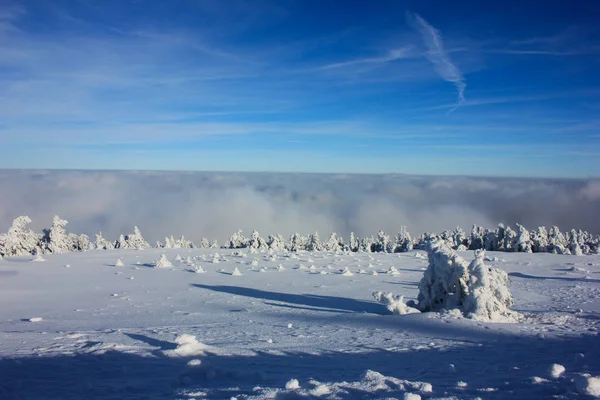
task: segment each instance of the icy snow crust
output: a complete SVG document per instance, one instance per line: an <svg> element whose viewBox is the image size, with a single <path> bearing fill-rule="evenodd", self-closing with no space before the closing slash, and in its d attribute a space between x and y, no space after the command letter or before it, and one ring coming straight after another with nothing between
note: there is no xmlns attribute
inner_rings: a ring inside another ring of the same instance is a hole
<svg viewBox="0 0 600 400"><path fill-rule="evenodd" d="M600 255L583 256L492 252L477 257L470 251L441 257L458 268L447 279L470 290L460 298L450 295L448 302L458 301L463 310L399 314L409 311L404 301L417 303L419 284L430 264L424 251L389 254L314 252L262 252L260 242L255 249L193 249L126 249L43 255L47 262L32 262L32 256L0 258L0 399L395 399L574 399L600 395ZM468 318L465 310L493 310L508 299L487 283L498 280L509 286L514 309L522 315L518 323L502 324ZM479 291L487 301L468 306L469 294ZM153 268L164 253L172 268ZM373 292L380 292L381 305L373 297ZM231 276L236 267L243 276ZM501 272L488 276L491 267ZM123 266L115 267L117 258L123 261ZM205 273L194 273L199 265Z"/></svg>

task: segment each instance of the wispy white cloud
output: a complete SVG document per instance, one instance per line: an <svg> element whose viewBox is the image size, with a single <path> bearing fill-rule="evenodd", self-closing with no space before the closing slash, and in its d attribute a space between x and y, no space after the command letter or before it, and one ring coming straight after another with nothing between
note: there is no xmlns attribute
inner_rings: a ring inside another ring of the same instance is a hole
<svg viewBox="0 0 600 400"><path fill-rule="evenodd" d="M356 59L335 63L328 64L320 67L317 69L324 70L333 69L365 64L379 64L386 63L397 60L412 57L411 53L411 49L409 46L391 50L385 55L380 57L362 58Z"/></svg>
<svg viewBox="0 0 600 400"><path fill-rule="evenodd" d="M424 43L428 49L426 56L430 62L434 65L437 73L445 80L454 84L458 93L456 108L465 102L464 92L466 87L465 80L458 68L453 63L444 47L442 37L439 31L427 22L427 21L417 14L409 14L409 19L419 32Z"/></svg>

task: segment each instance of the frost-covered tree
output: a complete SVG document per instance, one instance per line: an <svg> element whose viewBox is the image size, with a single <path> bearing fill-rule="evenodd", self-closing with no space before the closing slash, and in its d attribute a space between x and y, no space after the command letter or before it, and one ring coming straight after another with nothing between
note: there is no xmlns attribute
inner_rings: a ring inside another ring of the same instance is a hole
<svg viewBox="0 0 600 400"><path fill-rule="evenodd" d="M94 245L93 244L90 240L88 236L84 234L79 234L81 235L77 236L75 240L73 240L74 246L76 251L86 251L94 249Z"/></svg>
<svg viewBox="0 0 600 400"><path fill-rule="evenodd" d="M516 251L521 252L532 253L532 245L529 231L523 226L519 224L516 224L518 231L516 239Z"/></svg>
<svg viewBox="0 0 600 400"><path fill-rule="evenodd" d="M469 245L468 249L471 250L483 249L484 247L484 232L482 228L476 225L473 225L472 228L470 235L469 241Z"/></svg>
<svg viewBox="0 0 600 400"><path fill-rule="evenodd" d="M549 243L548 240L548 233L545 227L541 226L536 229L536 230L532 232L531 236L532 246L532 252L537 253L547 252Z"/></svg>
<svg viewBox="0 0 600 400"><path fill-rule="evenodd" d="M331 233L329 237L325 243L324 244L324 250L332 252L337 252L343 249L340 245L340 240L338 237L336 233Z"/></svg>
<svg viewBox="0 0 600 400"><path fill-rule="evenodd" d="M307 242L305 238L297 233L294 233L290 238L288 248L289 251L293 251L294 252L299 251L306 250L306 242Z"/></svg>
<svg viewBox="0 0 600 400"><path fill-rule="evenodd" d="M99 250L109 250L114 248L114 244L104 238L102 232L99 232L99 233L95 235L95 248Z"/></svg>
<svg viewBox="0 0 600 400"><path fill-rule="evenodd" d="M370 237L365 237L360 240L360 242L359 251L363 252L367 252L369 253L373 251L375 240L372 236L368 236Z"/></svg>
<svg viewBox="0 0 600 400"><path fill-rule="evenodd" d="M519 319L519 314L510 310L514 303L513 299L508 287L508 276L506 272L502 270L488 267L484 262L485 256L485 251L476 251L475 258L468 266L469 279L468 284L468 291L465 297L462 301L463 312L466 317L477 320L507 322L515 322Z"/></svg>
<svg viewBox="0 0 600 400"><path fill-rule="evenodd" d="M207 238L202 238L201 241L201 248L205 249L210 248L211 244Z"/></svg>
<svg viewBox="0 0 600 400"><path fill-rule="evenodd" d="M241 230L238 230L238 231L231 235L227 247L231 249L243 248L247 245L248 241L249 240L245 237L244 237Z"/></svg>
<svg viewBox="0 0 600 400"><path fill-rule="evenodd" d="M150 248L150 244L146 242L141 233L141 232L137 226L134 226L134 234L129 234L124 237L124 242L120 243L119 247L116 248L120 248L127 249L125 248L133 249L142 250Z"/></svg>
<svg viewBox="0 0 600 400"><path fill-rule="evenodd" d="M516 321L519 315L509 309L514 303L508 287L508 275L503 271L484 265L485 252L481 250L476 251L475 259L470 263L464 260L441 240L437 240L429 243L428 251L429 265L422 279L419 283L418 309L422 311L434 311L458 309L467 317L479 320L498 321Z"/></svg>
<svg viewBox="0 0 600 400"><path fill-rule="evenodd" d="M548 234L548 252L556 254L565 254L567 251L567 243L563 234L562 234L557 226L553 226L550 230Z"/></svg>
<svg viewBox="0 0 600 400"><path fill-rule="evenodd" d="M350 251L353 252L359 252L360 242L356 237L353 231L352 233L351 231L350 236L349 243L348 243Z"/></svg>
<svg viewBox="0 0 600 400"><path fill-rule="evenodd" d="M468 241L465 233L460 227L456 227L451 233L452 241L452 248L457 250L461 248L461 246L465 248Z"/></svg>
<svg viewBox="0 0 600 400"><path fill-rule="evenodd" d="M185 249L194 248L196 247L192 241L186 239L184 235L183 235L178 239L176 239L173 248L180 248Z"/></svg>
<svg viewBox="0 0 600 400"><path fill-rule="evenodd" d="M518 247L517 238L518 236L516 232L509 227L511 226L506 226L504 233L504 243L503 245L504 251L509 252L513 252L518 251Z"/></svg>
<svg viewBox="0 0 600 400"><path fill-rule="evenodd" d="M74 247L73 237L69 235L66 231L67 220L62 219L58 216L54 216L52 227L48 230L44 230L44 234L40 244L41 251L57 254L73 251Z"/></svg>
<svg viewBox="0 0 600 400"><path fill-rule="evenodd" d="M384 231L380 230L377 235L376 241L373 245L372 251L377 252L388 252L392 245L391 239L390 239L389 235L386 235Z"/></svg>
<svg viewBox="0 0 600 400"><path fill-rule="evenodd" d="M268 250L269 247L267 243L260 235L255 229L251 234L251 235L246 245L246 247L260 251L264 251Z"/></svg>
<svg viewBox="0 0 600 400"><path fill-rule="evenodd" d="M4 256L21 256L33 254L38 247L38 235L28 228L28 224L31 224L31 219L27 216L20 216L13 220L11 227L6 235L0 241L0 253Z"/></svg>
<svg viewBox="0 0 600 400"><path fill-rule="evenodd" d="M397 235L395 240L393 252L397 253L400 252L407 252L413 250L413 242L411 236L408 232L406 226L401 226L400 231Z"/></svg>
<svg viewBox="0 0 600 400"><path fill-rule="evenodd" d="M323 244L320 239L318 232L314 232L316 233L309 235L308 243L306 245L306 250L309 251L320 251L324 250L324 248Z"/></svg>
<svg viewBox="0 0 600 400"><path fill-rule="evenodd" d="M279 234L275 235L269 235L267 241L269 249L275 252L278 252L285 251L286 248L285 244L285 240L283 236Z"/></svg>

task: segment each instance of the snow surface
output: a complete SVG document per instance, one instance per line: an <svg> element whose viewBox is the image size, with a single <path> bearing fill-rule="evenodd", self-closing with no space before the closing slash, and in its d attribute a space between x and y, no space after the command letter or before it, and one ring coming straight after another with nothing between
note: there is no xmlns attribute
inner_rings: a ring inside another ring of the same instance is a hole
<svg viewBox="0 0 600 400"><path fill-rule="evenodd" d="M336 254L332 252L254 253L261 269L249 265L240 250L210 249L179 250L160 249L121 249L45 255L46 263L31 262L31 256L0 258L0 399L329 399L539 399L546 398L569 399L600 395L600 255L584 256L488 252L486 264L507 272L515 310L524 315L520 323L494 323L464 318L460 312L422 313L395 315L372 298L375 290L416 301L420 281L428 264L421 251L393 254ZM176 261L171 268L152 268L163 253L172 261L178 253L187 261L218 260L218 265L203 261L204 274L194 274L186 263ZM460 252L460 256L472 260L473 252ZM237 267L243 277L230 276ZM124 267L114 267L117 259L122 259ZM347 269L353 276L335 273ZM379 275L358 273L362 269ZM393 266L397 274L387 274ZM287 385L295 379L299 385Z"/></svg>

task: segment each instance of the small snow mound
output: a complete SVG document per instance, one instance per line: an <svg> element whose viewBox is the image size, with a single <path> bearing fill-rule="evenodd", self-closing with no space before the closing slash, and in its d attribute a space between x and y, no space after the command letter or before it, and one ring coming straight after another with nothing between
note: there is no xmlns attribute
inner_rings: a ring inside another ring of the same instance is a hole
<svg viewBox="0 0 600 400"><path fill-rule="evenodd" d="M155 264L155 268L169 268L173 266L169 260L167 258L165 254L162 254L160 258Z"/></svg>
<svg viewBox="0 0 600 400"><path fill-rule="evenodd" d="M69 268L72 266L69 264L65 264L64 268L65 266L65 268Z"/></svg>
<svg viewBox="0 0 600 400"><path fill-rule="evenodd" d="M177 254L174 260L178 262L184 261L183 260L183 259L181 255L179 254Z"/></svg>
<svg viewBox="0 0 600 400"><path fill-rule="evenodd" d="M34 318L30 318L26 321L31 322L40 322L44 319L40 317L32 317Z"/></svg>
<svg viewBox="0 0 600 400"><path fill-rule="evenodd" d="M465 388L469 385L467 383L463 381L459 381L459 383L458 381L456 385L457 387L458 388Z"/></svg>
<svg viewBox="0 0 600 400"><path fill-rule="evenodd" d="M43 262L47 261L40 255L38 254L30 261L35 262Z"/></svg>
<svg viewBox="0 0 600 400"><path fill-rule="evenodd" d="M431 383L426 382L421 384L420 391L422 393L432 393L433 391L433 387Z"/></svg>
<svg viewBox="0 0 600 400"><path fill-rule="evenodd" d="M124 267L124 265L123 261L119 258L118 257L114 265L116 267Z"/></svg>
<svg viewBox="0 0 600 400"><path fill-rule="evenodd" d="M403 400L421 400L421 396L419 394L413 393L404 393Z"/></svg>
<svg viewBox="0 0 600 400"><path fill-rule="evenodd" d="M373 270L372 272L371 270L371 275L373 276L377 276L379 275L377 271Z"/></svg>
<svg viewBox="0 0 600 400"><path fill-rule="evenodd" d="M242 275L238 268L236 266L235 268L231 274L233 276L242 276Z"/></svg>
<svg viewBox="0 0 600 400"><path fill-rule="evenodd" d="M205 271L202 266L196 266L194 269L194 273L198 274L203 273L205 273Z"/></svg>
<svg viewBox="0 0 600 400"><path fill-rule="evenodd" d="M388 275L392 275L394 276L399 275L399 272L395 266L391 266L387 272Z"/></svg>
<svg viewBox="0 0 600 400"><path fill-rule="evenodd" d="M283 264L278 264L277 269L278 271L282 271L286 269L284 267Z"/></svg>
<svg viewBox="0 0 600 400"><path fill-rule="evenodd" d="M300 389L299 381L296 379L291 379L286 383L285 388L288 390L295 390Z"/></svg>
<svg viewBox="0 0 600 400"><path fill-rule="evenodd" d="M378 291L372 293L376 301L386 306L387 310L397 315L402 315L415 313L419 313L420 311L416 309L405 304L403 296L396 296L391 293L386 293Z"/></svg>
<svg viewBox="0 0 600 400"><path fill-rule="evenodd" d="M582 395L586 395L595 397L600 399L600 377L594 377L589 374L583 374L575 377L574 381L577 392Z"/></svg>
<svg viewBox="0 0 600 400"><path fill-rule="evenodd" d="M340 271L340 275L345 276L352 276L354 275L347 267L345 268L344 269Z"/></svg>
<svg viewBox="0 0 600 400"><path fill-rule="evenodd" d="M175 339L175 343L179 346L172 350L168 350L164 351L164 354L170 357L185 357L200 356L205 354L204 351L210 347L202 343L198 342L195 336L187 334L182 334Z"/></svg>
<svg viewBox="0 0 600 400"><path fill-rule="evenodd" d="M293 328L293 324L292 323L288 323L287 328L289 329Z"/></svg>
<svg viewBox="0 0 600 400"><path fill-rule="evenodd" d="M548 372L549 376L555 379L559 378L564 374L566 370L565 367L559 364L552 364L549 368Z"/></svg>

